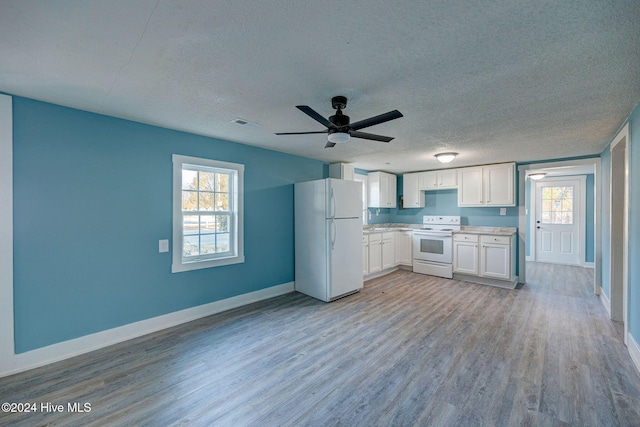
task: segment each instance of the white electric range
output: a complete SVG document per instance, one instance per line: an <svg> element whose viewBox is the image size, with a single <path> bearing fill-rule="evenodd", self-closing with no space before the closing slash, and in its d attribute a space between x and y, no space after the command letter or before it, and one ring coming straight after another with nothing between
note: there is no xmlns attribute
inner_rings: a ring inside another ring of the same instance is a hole
<svg viewBox="0 0 640 427"><path fill-rule="evenodd" d="M413 231L413 272L448 278L453 278L453 273L452 261L453 257L453 233L460 230L460 216L423 216L423 226L419 229Z"/></svg>

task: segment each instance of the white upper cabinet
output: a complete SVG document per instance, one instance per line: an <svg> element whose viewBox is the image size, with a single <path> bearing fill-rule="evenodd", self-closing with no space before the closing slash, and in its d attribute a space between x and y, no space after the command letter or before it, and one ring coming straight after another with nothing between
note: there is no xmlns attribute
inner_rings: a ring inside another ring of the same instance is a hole
<svg viewBox="0 0 640 427"><path fill-rule="evenodd" d="M383 172L370 172L368 175L368 208L396 208L396 192L397 179L396 175Z"/></svg>
<svg viewBox="0 0 640 427"><path fill-rule="evenodd" d="M457 188L457 169L448 169L444 170L423 172L421 174L420 190L426 190L453 189Z"/></svg>
<svg viewBox="0 0 640 427"><path fill-rule="evenodd" d="M340 163L329 164L329 177L332 178L347 180L353 181L354 179L355 168L352 164Z"/></svg>
<svg viewBox="0 0 640 427"><path fill-rule="evenodd" d="M421 208L425 207L425 194L420 188L420 181L423 173L409 173L403 175L403 208Z"/></svg>
<svg viewBox="0 0 640 427"><path fill-rule="evenodd" d="M458 169L458 206L515 206L515 163L507 163L475 167Z"/></svg>

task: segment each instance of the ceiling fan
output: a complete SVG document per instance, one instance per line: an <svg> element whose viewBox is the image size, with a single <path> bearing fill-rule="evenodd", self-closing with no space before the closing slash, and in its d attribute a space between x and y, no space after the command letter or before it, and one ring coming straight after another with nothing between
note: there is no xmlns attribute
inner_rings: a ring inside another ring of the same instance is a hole
<svg viewBox="0 0 640 427"><path fill-rule="evenodd" d="M328 128L323 131L299 132L276 133L276 135L291 135L314 134L328 133L328 141L324 148L334 147L337 143L344 143L349 141L351 137L379 141L388 143L395 138L362 132L358 130L368 127L399 118L404 116L397 110L395 110L350 124L350 120L349 116L344 115L342 111L347 106L347 98L344 96L336 96L332 98L332 107L336 110L336 114L326 119L310 107L305 105L299 105L295 107L300 110L318 122Z"/></svg>

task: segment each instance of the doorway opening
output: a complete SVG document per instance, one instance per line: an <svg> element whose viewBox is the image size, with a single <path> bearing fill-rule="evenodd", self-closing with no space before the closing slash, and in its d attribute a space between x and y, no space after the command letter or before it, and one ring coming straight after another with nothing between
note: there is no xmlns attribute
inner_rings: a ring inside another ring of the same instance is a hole
<svg viewBox="0 0 640 427"><path fill-rule="evenodd" d="M543 261L594 268L593 281L594 293L600 295L601 279L601 215L601 166L599 157L583 159L551 162L518 166L519 178L519 190L518 267L519 283L526 283L526 261ZM540 181L530 178L531 175L543 177ZM536 202L537 186L541 190ZM540 250L550 252L542 255ZM546 183L537 185L536 182ZM568 227L576 224L574 228Z"/></svg>
<svg viewBox="0 0 640 427"><path fill-rule="evenodd" d="M611 144L610 191L610 245L609 270L610 300L610 315L612 320L623 322L624 328L624 341L627 345L628 327L628 308L627 304L628 284L628 220L629 198L628 194L629 184L628 180L629 172L629 125L627 124L619 133Z"/></svg>

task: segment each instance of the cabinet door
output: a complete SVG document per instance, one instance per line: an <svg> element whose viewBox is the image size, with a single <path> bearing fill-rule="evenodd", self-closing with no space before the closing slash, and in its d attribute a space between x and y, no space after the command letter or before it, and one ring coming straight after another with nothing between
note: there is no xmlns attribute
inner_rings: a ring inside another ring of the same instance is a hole
<svg viewBox="0 0 640 427"><path fill-rule="evenodd" d="M395 247L396 259L397 264L412 266L412 233L409 231L401 231L396 233Z"/></svg>
<svg viewBox="0 0 640 427"><path fill-rule="evenodd" d="M425 207L425 197L424 192L420 190L420 173L403 174L403 208L420 208Z"/></svg>
<svg viewBox="0 0 640 427"><path fill-rule="evenodd" d="M481 276L507 280L510 280L511 273L510 270L510 245L482 243L481 245L480 264L481 262L480 274Z"/></svg>
<svg viewBox="0 0 640 427"><path fill-rule="evenodd" d="M483 167L473 167L471 168L466 168L458 169L458 206L483 206Z"/></svg>
<svg viewBox="0 0 640 427"><path fill-rule="evenodd" d="M383 174L386 175L387 184L386 203L386 207L391 208L395 208L397 204L396 202L397 196L397 179L396 175L392 174Z"/></svg>
<svg viewBox="0 0 640 427"><path fill-rule="evenodd" d="M479 272L478 267L478 244L474 242L454 242L453 261L453 270L454 272L472 275L478 275Z"/></svg>
<svg viewBox="0 0 640 427"><path fill-rule="evenodd" d="M363 276L365 276L369 274L369 239L367 235L363 235L362 240L362 247L363 269Z"/></svg>
<svg viewBox="0 0 640 427"><path fill-rule="evenodd" d="M457 170L455 169L446 170L438 171L437 175L438 183L438 189L452 189L457 188Z"/></svg>
<svg viewBox="0 0 640 427"><path fill-rule="evenodd" d="M483 166L484 193L485 205L494 206L515 206L514 194L515 168L515 164L500 164L496 165Z"/></svg>
<svg viewBox="0 0 640 427"><path fill-rule="evenodd" d="M383 207L380 205L381 183L381 172L372 172L368 174L368 208L376 208Z"/></svg>
<svg viewBox="0 0 640 427"><path fill-rule="evenodd" d="M369 263L368 274L379 272L382 270L382 241L369 241L369 252L368 261Z"/></svg>
<svg viewBox="0 0 640 427"><path fill-rule="evenodd" d="M396 265L395 258L395 233L383 233L382 248L382 270L394 267Z"/></svg>
<svg viewBox="0 0 640 427"><path fill-rule="evenodd" d="M431 171L429 172L423 172L419 175L421 175L421 190L433 190L437 189L438 185L438 179L436 171Z"/></svg>

